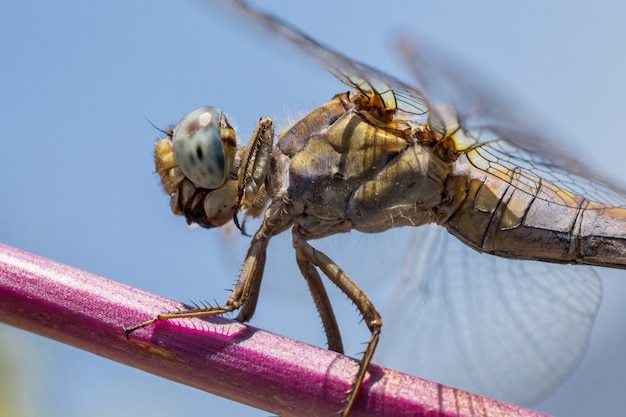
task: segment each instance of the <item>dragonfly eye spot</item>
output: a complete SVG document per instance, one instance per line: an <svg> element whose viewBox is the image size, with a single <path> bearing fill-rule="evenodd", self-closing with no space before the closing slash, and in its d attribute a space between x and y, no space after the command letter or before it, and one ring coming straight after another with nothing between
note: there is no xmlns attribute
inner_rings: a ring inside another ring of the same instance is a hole
<svg viewBox="0 0 626 417"><path fill-rule="evenodd" d="M191 112L183 118L175 128L172 135L172 145L176 161L184 175L198 188L215 189L223 185L230 170L227 166L232 166L232 161L227 161L231 153L227 157L220 129L222 116L221 111L213 107L201 107Z"/></svg>

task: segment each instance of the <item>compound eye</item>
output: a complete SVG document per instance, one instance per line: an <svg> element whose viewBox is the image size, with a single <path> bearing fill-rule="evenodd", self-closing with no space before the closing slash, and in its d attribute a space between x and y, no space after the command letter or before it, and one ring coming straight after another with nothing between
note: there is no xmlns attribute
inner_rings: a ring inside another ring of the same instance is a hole
<svg viewBox="0 0 626 417"><path fill-rule="evenodd" d="M173 151L178 165L185 176L195 185L200 188L215 189L223 185L231 169L235 153L225 150L220 128L222 117L221 111L213 107L201 107L186 115L178 124L173 131L172 140Z"/></svg>

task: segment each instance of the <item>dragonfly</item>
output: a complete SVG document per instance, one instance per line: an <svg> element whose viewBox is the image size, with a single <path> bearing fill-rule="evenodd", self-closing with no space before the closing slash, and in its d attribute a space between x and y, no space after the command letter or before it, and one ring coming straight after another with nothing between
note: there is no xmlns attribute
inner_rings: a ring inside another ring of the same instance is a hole
<svg viewBox="0 0 626 417"><path fill-rule="evenodd" d="M371 334L341 413L347 417L354 405L380 340L400 363L418 362L424 335L434 335L451 354L463 357L467 365L444 376L460 387L467 383L494 397L528 401L559 383L574 368L584 353L601 297L601 283L592 266L626 269L626 191L579 163L557 143L532 130L528 123L495 99L466 83L451 69L426 56L409 41L397 46L415 81L408 84L324 46L288 23L237 0L222 1L280 40L288 42L322 66L349 88L281 132L276 139L273 121L262 117L246 146L239 143L234 129L220 108L203 106L189 113L155 145L155 167L174 213L189 223L212 229L233 223L245 234L245 219L260 217L262 222L253 236L237 282L225 304L164 313L125 330L127 337L136 330L162 320L220 315L238 311L237 319L247 323L255 313L269 241L273 236L291 230L297 264L307 283L323 325L330 350L343 353L343 340L321 275L337 286L356 306ZM368 296L329 256L313 247L309 241L352 231L375 233L406 226L417 227L404 271L394 296L388 335L381 339L384 320ZM442 314L434 318L428 313L433 306ZM482 301L472 294L482 293Z"/></svg>

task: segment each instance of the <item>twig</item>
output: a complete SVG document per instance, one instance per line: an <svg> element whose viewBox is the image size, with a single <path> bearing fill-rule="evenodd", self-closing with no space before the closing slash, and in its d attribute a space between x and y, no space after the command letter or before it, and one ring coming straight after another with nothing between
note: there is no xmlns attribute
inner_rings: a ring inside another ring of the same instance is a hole
<svg viewBox="0 0 626 417"><path fill-rule="evenodd" d="M354 360L330 351L314 347L223 318L172 320L155 324L132 334L130 341L126 340L123 328L143 321L160 312L186 308L182 304L25 252L0 244L0 320L6 323L178 382L282 416L334 416L339 410L358 368ZM539 413L470 394L377 366L371 366L364 388L350 416L495 416L540 417Z"/></svg>

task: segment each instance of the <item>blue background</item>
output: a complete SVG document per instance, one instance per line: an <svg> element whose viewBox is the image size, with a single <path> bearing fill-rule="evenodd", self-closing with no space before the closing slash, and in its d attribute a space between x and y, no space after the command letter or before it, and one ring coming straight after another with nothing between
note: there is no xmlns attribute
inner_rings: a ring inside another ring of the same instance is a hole
<svg viewBox="0 0 626 417"><path fill-rule="evenodd" d="M227 231L188 230L183 220L172 215L154 172L151 148L160 135L146 120L165 128L199 105L219 105L237 126L241 141L246 141L259 117L266 115L283 126L347 89L321 69L290 49L247 30L245 21L235 20L226 12L191 1L102 1L98 2L25 0L0 4L0 111L2 155L0 166L0 241L7 244L181 301L225 299L245 253L247 240ZM405 70L390 46L395 36L402 34L436 44L441 52L480 69L491 86L504 86L513 107L519 103L539 117L528 122L566 140L584 161L624 184L624 112L626 108L626 60L624 52L626 5L619 2L554 1L550 2L444 1L318 1L305 3L267 0L263 7L285 18L318 39L356 58L408 80ZM240 414L264 416L268 414L119 365L91 354L5 326L0 326L0 353L13 359L15 383L27 415L68 416L195 415ZM622 271L602 271L606 292L589 351L581 366L564 385L535 408L559 416L615 415L626 409L626 316L623 305L626 285ZM287 233L270 246L268 275L253 325L324 347L325 343L319 322L294 261ZM316 242L360 283L359 271L367 271L371 286L387 284L370 277L384 277L398 264L391 250L376 247L394 247L395 235L365 236L352 234ZM360 352L368 334L353 308L339 295L337 308L349 354Z"/></svg>

